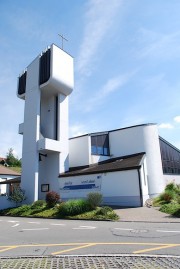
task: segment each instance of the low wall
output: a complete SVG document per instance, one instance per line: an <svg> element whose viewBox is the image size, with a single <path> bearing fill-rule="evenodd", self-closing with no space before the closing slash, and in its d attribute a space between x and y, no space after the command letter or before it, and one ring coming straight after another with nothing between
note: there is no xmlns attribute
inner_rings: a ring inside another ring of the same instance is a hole
<svg viewBox="0 0 180 269"><path fill-rule="evenodd" d="M6 199L9 197L5 196L0 196L0 210L3 209L5 209L11 207L15 207L15 204L11 202L8 200Z"/></svg>

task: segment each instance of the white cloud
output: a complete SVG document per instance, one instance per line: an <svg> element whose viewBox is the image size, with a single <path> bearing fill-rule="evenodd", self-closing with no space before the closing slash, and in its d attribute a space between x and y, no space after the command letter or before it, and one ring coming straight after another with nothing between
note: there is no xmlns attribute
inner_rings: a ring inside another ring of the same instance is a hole
<svg viewBox="0 0 180 269"><path fill-rule="evenodd" d="M174 127L172 124L168 123L161 123L158 127L158 128L165 129L173 129Z"/></svg>
<svg viewBox="0 0 180 269"><path fill-rule="evenodd" d="M85 17L85 24L84 35L80 50L79 56L77 62L77 69L80 74L87 75L90 73L90 67L93 62L95 55L97 52L100 44L104 38L108 30L111 28L118 10L122 4L122 0L113 0L109 1L99 0L90 0L87 6L87 11Z"/></svg>
<svg viewBox="0 0 180 269"><path fill-rule="evenodd" d="M73 124L75 125L71 125L69 129L70 133L70 137L73 137L83 135L87 133L85 130L85 126L81 124Z"/></svg>
<svg viewBox="0 0 180 269"><path fill-rule="evenodd" d="M175 118L174 116L174 120L176 123L180 123L180 116L176 116Z"/></svg>
<svg viewBox="0 0 180 269"><path fill-rule="evenodd" d="M101 103L111 94L116 91L121 89L131 78L137 71L134 71L132 72L114 77L113 78L109 78L107 82L105 84L94 96L86 101L86 104L85 111L90 111L95 107Z"/></svg>
<svg viewBox="0 0 180 269"><path fill-rule="evenodd" d="M155 57L159 59L164 60L170 59L171 60L174 58L180 57L180 31L168 34L164 34L157 32L151 31L147 29L143 28L142 27L139 31L139 40L140 46L142 46L143 47L139 50L138 55L140 58L149 56L150 57Z"/></svg>

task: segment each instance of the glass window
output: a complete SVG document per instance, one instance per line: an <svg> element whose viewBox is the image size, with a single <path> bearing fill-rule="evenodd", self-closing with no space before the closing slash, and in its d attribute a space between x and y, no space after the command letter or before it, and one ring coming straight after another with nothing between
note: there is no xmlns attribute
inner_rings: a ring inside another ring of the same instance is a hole
<svg viewBox="0 0 180 269"><path fill-rule="evenodd" d="M91 138L91 154L94 155L107 155L105 156L109 155L109 138L108 134L102 134L98 135L92 135Z"/></svg>
<svg viewBox="0 0 180 269"><path fill-rule="evenodd" d="M180 151L174 147L166 141L160 137L159 139L160 143L161 157L162 161L163 173L166 174L173 174L180 175Z"/></svg>

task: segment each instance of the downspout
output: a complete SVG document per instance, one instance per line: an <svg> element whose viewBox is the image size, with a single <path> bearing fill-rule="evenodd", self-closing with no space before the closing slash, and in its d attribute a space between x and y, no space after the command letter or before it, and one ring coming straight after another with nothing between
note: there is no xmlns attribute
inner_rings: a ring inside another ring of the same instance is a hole
<svg viewBox="0 0 180 269"><path fill-rule="evenodd" d="M143 207L143 197L142 193L141 180L140 168L137 169L138 173L138 176L139 186L140 200L140 206Z"/></svg>

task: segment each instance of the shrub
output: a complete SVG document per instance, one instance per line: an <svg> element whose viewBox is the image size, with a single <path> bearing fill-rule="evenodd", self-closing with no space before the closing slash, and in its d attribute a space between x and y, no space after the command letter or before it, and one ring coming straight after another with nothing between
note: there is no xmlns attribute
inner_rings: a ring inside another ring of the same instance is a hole
<svg viewBox="0 0 180 269"><path fill-rule="evenodd" d="M178 209L174 210L173 215L173 216L178 217L180 217L180 206Z"/></svg>
<svg viewBox="0 0 180 269"><path fill-rule="evenodd" d="M87 195L87 200L92 209L94 209L102 203L102 194L94 192L90 193Z"/></svg>
<svg viewBox="0 0 180 269"><path fill-rule="evenodd" d="M174 214L172 215L178 214L178 211L180 211L180 205L176 203L168 203L170 204L165 204L161 206L160 211L168 214Z"/></svg>
<svg viewBox="0 0 180 269"><path fill-rule="evenodd" d="M160 200L165 201L163 202L169 203L174 199L176 198L176 193L174 191L170 190L167 190L160 195Z"/></svg>
<svg viewBox="0 0 180 269"><path fill-rule="evenodd" d="M43 200L38 200L36 201L32 204L31 209L37 209L41 208L45 206L45 201Z"/></svg>
<svg viewBox="0 0 180 269"><path fill-rule="evenodd" d="M58 203L60 199L60 195L54 191L51 191L47 193L46 196L46 202L48 207L53 207Z"/></svg>
<svg viewBox="0 0 180 269"><path fill-rule="evenodd" d="M86 200L80 199L76 199L78 200L69 200L66 202L60 204L59 209L59 214L62 216L74 216L80 214L81 214L90 210L90 206L88 202Z"/></svg>
<svg viewBox="0 0 180 269"><path fill-rule="evenodd" d="M25 192L26 191L22 190L19 186L17 187L18 186L14 187L12 194L11 193L8 197L8 200L11 202L15 202L16 204L17 207L19 203L20 204L25 200L26 200Z"/></svg>
<svg viewBox="0 0 180 269"><path fill-rule="evenodd" d="M168 184L167 184L165 188L165 191L172 191L176 193L178 193L179 186L177 185L173 182L172 182Z"/></svg>
<svg viewBox="0 0 180 269"><path fill-rule="evenodd" d="M108 206L103 206L105 207L101 207L97 208L95 215L96 214L97 215L105 215L109 213L109 212L113 212L113 209L112 208Z"/></svg>
<svg viewBox="0 0 180 269"><path fill-rule="evenodd" d="M29 211L31 207L30 205L22 205L22 206L14 208L9 209L8 213L4 215L15 216L20 216L24 215L29 212Z"/></svg>

